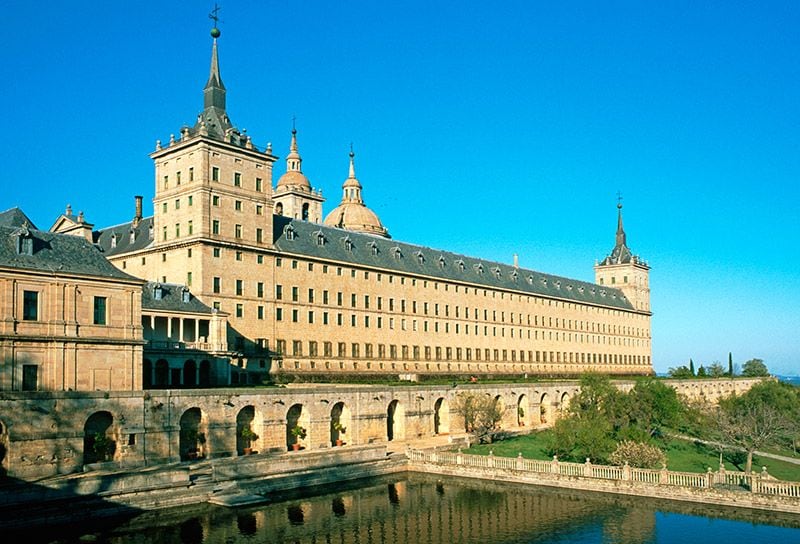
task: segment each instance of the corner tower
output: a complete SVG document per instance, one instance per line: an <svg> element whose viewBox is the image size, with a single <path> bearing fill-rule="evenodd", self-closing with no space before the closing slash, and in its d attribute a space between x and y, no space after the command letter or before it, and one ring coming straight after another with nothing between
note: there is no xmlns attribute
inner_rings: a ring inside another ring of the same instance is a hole
<svg viewBox="0 0 800 544"><path fill-rule="evenodd" d="M622 205L620 201L617 205L618 211L618 221L616 235L616 243L610 254L594 266L596 283L613 287L620 289L630 301L636 310L650 312L649 265L639 257L633 254L627 245L626 236L623 225Z"/></svg>
<svg viewBox="0 0 800 544"><path fill-rule="evenodd" d="M324 200L320 191L314 191L308 179L302 172L302 159L299 153L297 141L297 130L293 127L289 153L286 159L286 172L278 180L273 197L275 214L317 223L322 221L322 204Z"/></svg>
<svg viewBox="0 0 800 544"><path fill-rule="evenodd" d="M271 192L273 155L269 146L262 152L253 143L251 137L236 129L229 118L226 108L226 90L221 78L217 42L221 32L215 27L210 33L213 39L209 77L203 90L204 106L193 127L183 126L178 137L172 135L165 146L158 140L155 151L150 155L155 164L154 233L153 247L160 248L202 239L207 242L243 244L253 246L270 246L272 241L272 205Z"/></svg>

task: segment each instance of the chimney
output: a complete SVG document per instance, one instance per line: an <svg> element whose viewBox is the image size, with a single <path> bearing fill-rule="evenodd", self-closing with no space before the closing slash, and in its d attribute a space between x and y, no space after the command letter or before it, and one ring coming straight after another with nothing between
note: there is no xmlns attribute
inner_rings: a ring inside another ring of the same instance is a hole
<svg viewBox="0 0 800 544"><path fill-rule="evenodd" d="M142 218L142 203L143 197L138 195L135 198L135 215L133 221L133 226L137 228Z"/></svg>
<svg viewBox="0 0 800 544"><path fill-rule="evenodd" d="M513 264L514 268L519 268L519 261L518 254L514 253L513 256Z"/></svg>

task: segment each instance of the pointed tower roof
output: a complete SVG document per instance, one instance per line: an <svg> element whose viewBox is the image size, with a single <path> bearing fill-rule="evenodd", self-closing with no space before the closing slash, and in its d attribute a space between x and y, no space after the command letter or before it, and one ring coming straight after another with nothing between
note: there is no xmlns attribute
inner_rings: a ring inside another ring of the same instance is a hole
<svg viewBox="0 0 800 544"><path fill-rule="evenodd" d="M226 90L221 78L219 66L217 40L221 34L216 27L210 32L213 39L209 77L203 90L204 100L204 109L200 114L193 130L202 132L207 131L208 135L218 139L224 139L229 130L234 130L226 111Z"/></svg>
<svg viewBox="0 0 800 544"><path fill-rule="evenodd" d="M362 186L355 174L354 153L351 146L350 156L349 175L343 184L343 197L339 206L330 212L323 222L326 225L353 231L367 233L389 238L388 231L381 223L377 215L364 204L361 193Z"/></svg>
<svg viewBox="0 0 800 544"><path fill-rule="evenodd" d="M617 204L618 212L618 217L615 241L615 245L611 252L599 265L627 264L631 263L646 266L644 262L640 260L638 256L633 255L631 251L627 245L626 236L623 225L622 207L621 197Z"/></svg>

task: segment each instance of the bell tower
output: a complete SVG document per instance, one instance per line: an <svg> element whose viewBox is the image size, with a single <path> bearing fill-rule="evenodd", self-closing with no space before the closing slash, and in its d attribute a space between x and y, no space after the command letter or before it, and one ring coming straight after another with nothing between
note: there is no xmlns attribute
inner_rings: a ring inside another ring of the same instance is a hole
<svg viewBox="0 0 800 544"><path fill-rule="evenodd" d="M618 220L615 245L610 254L594 266L596 284L620 289L636 310L650 312L649 265L638 256L633 255L627 244L626 236L623 225L621 196L617 204L618 212Z"/></svg>

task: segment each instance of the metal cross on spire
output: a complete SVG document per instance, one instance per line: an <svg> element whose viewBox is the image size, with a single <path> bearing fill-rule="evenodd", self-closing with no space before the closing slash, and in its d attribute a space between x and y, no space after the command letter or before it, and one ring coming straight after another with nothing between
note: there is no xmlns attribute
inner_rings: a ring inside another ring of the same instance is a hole
<svg viewBox="0 0 800 544"><path fill-rule="evenodd" d="M622 207L622 202L623 198L620 191L617 191L617 197L618 203L617 207L620 208Z"/></svg>
<svg viewBox="0 0 800 544"><path fill-rule="evenodd" d="M221 8L215 3L213 9L209 15L210 19L214 20L215 27L216 27L219 21L218 13Z"/></svg>

